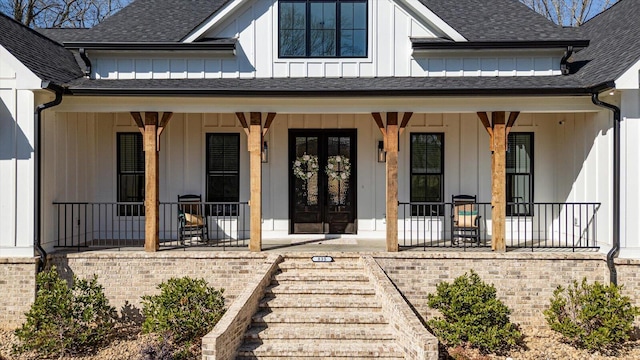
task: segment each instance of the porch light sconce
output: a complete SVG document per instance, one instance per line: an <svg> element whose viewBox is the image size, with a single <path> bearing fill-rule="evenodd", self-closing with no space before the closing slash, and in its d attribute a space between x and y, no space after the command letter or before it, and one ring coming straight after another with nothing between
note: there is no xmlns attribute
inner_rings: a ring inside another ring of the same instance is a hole
<svg viewBox="0 0 640 360"><path fill-rule="evenodd" d="M379 163L383 163L386 162L386 152L384 149L384 141L378 141L378 154L377 158Z"/></svg>
<svg viewBox="0 0 640 360"><path fill-rule="evenodd" d="M268 146L267 141L264 141L263 143L263 147L261 153L261 162L264 163L268 163Z"/></svg>

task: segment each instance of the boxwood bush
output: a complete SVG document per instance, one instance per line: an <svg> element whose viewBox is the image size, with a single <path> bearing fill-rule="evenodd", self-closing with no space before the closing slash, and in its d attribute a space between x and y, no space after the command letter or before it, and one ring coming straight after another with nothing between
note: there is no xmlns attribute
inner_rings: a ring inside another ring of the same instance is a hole
<svg viewBox="0 0 640 360"><path fill-rule="evenodd" d="M110 306L102 288L97 282L97 275L88 280L80 280L74 276L72 284L70 288L66 281L60 278L56 268L52 266L50 270L39 273L36 279L37 291L35 300L30 309L26 314L26 322L14 332L20 341L19 345L13 348L17 352L34 351L42 357L62 357L73 354L93 352L110 339L117 316L115 309Z"/></svg>
<svg viewBox="0 0 640 360"><path fill-rule="evenodd" d="M209 286L204 279L195 279L187 277L181 278L172 278L158 285L160 295L142 296L143 314L144 320L142 326L143 332L149 333L153 332L161 334L171 333L171 339L178 344L194 341L198 341L212 329L225 312L224 305L223 289L218 290Z"/></svg>
<svg viewBox="0 0 640 360"><path fill-rule="evenodd" d="M443 344L447 346L465 346L478 349L483 353L493 353L500 354L505 352L517 344L522 336L516 325L510 322L509 317L511 310L497 298L495 286L484 283L480 278L477 273L472 270L455 279L453 283L443 282L437 285L436 293L428 295L428 307L439 310L442 316L428 320L427 324Z"/></svg>
<svg viewBox="0 0 640 360"><path fill-rule="evenodd" d="M629 339L633 326L634 319L639 313L638 307L632 306L630 299L620 293L621 287L611 284L606 286L598 282L589 285L584 277L581 283L575 280L566 289L559 285L550 300L550 308L544 311L545 318L552 329L560 333L565 341L576 347L615 355L623 344Z"/></svg>

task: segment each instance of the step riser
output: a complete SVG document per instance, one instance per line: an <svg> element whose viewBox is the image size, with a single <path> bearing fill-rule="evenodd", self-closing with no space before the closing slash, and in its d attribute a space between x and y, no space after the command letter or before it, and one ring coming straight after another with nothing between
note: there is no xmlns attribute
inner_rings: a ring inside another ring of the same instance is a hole
<svg viewBox="0 0 640 360"><path fill-rule="evenodd" d="M309 358L356 359L379 358L400 359L404 357L396 342L392 329L382 312L382 308L375 295L375 290L358 259L347 259L334 263L313 263L308 259L285 259L283 263L279 264L280 270L273 278L260 303L260 310L252 318L252 325L244 336L244 342L238 353L238 359L300 359Z"/></svg>

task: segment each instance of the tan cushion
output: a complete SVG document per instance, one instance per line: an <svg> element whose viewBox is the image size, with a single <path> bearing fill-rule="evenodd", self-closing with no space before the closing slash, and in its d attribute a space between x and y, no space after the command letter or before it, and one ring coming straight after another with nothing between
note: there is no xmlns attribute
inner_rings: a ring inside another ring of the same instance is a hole
<svg viewBox="0 0 640 360"><path fill-rule="evenodd" d="M188 213L185 213L185 217L186 225L191 226L200 226L204 225L203 217L201 216Z"/></svg>
<svg viewBox="0 0 640 360"><path fill-rule="evenodd" d="M476 221L477 215L459 215L458 218L458 222L457 226L464 227L476 227Z"/></svg>

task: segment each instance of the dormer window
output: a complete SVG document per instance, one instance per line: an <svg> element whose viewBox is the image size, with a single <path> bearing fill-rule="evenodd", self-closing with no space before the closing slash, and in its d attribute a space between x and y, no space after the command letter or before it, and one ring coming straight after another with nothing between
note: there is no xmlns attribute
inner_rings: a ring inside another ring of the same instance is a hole
<svg viewBox="0 0 640 360"><path fill-rule="evenodd" d="M279 56L283 58L320 57L367 57L367 0L284 0L279 2Z"/></svg>

